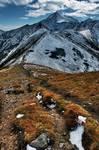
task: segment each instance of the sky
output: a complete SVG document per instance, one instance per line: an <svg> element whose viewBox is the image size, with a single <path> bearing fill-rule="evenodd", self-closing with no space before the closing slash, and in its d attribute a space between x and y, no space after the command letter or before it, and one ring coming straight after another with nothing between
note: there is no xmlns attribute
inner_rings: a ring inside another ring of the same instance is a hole
<svg viewBox="0 0 99 150"><path fill-rule="evenodd" d="M33 24L45 18L50 14L56 11L61 10L66 10L65 13L66 11L66 15L77 17L82 19L90 17L91 18L98 18L99 20L99 0L79 0L81 1L73 0L0 0L0 29L5 30L5 31L17 28L26 24ZM71 11L67 11L68 10L73 10Z"/></svg>

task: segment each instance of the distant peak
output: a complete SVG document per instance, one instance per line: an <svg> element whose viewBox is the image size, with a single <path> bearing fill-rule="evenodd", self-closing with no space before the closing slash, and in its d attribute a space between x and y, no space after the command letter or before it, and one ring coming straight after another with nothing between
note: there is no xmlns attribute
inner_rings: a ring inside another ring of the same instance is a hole
<svg viewBox="0 0 99 150"><path fill-rule="evenodd" d="M57 11L49 16L48 19L56 19L54 20L58 21L61 19L65 21L63 22L69 22L73 21L74 22L78 22L78 20L70 16L68 16L64 10L59 10L61 11Z"/></svg>

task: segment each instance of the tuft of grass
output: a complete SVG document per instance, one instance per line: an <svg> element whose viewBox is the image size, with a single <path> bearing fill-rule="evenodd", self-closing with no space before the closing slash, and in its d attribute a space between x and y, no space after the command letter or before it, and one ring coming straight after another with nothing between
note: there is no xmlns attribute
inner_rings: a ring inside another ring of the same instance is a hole
<svg viewBox="0 0 99 150"><path fill-rule="evenodd" d="M55 132L54 125L54 121L48 113L49 112L44 111L44 109L40 107L37 103L30 103L32 104L27 105L29 104L26 104L22 107L18 108L15 112L15 115L19 113L23 113L24 115L24 117L19 119L15 119L14 121L16 125L17 123L17 125L22 127L24 129L24 133L25 139L26 141L30 141L31 139L35 139L37 136L38 135L43 132L48 132L49 135L54 136Z"/></svg>

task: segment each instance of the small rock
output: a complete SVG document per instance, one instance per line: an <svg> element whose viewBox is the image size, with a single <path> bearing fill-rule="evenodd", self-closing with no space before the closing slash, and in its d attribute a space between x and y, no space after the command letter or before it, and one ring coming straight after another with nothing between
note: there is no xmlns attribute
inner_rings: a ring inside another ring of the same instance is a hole
<svg viewBox="0 0 99 150"><path fill-rule="evenodd" d="M7 88L3 90L4 94L15 94L16 95L25 93L24 92L24 91L20 89L15 89L14 87L11 87Z"/></svg>
<svg viewBox="0 0 99 150"><path fill-rule="evenodd" d="M42 133L39 137L36 137L38 138L30 143L31 146L36 148L39 149L43 149L47 148L50 142L50 140L47 134L46 133Z"/></svg>
<svg viewBox="0 0 99 150"><path fill-rule="evenodd" d="M51 98L49 96L46 100L46 101L43 102L43 107L50 109L54 109L55 108L57 104L56 105L56 101L55 101Z"/></svg>

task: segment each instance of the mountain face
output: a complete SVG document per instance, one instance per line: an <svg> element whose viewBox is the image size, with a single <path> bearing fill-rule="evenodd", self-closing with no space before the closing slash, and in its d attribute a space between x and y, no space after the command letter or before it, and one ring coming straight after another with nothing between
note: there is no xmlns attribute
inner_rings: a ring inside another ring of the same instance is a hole
<svg viewBox="0 0 99 150"><path fill-rule="evenodd" d="M1 60L0 65L1 67L14 64L21 63L25 63L38 64L46 66L63 71L70 72L77 72L92 71L99 70L99 20L96 20L88 19L82 22L80 22L77 20L71 17L67 16L61 11L52 14L46 19L36 24L32 25L26 25L18 29L5 32L0 35L0 58Z"/></svg>
<svg viewBox="0 0 99 150"><path fill-rule="evenodd" d="M0 35L3 33L5 32L2 30L0 30Z"/></svg>

